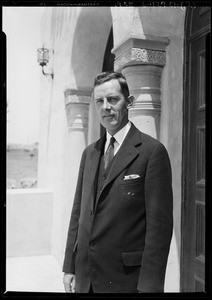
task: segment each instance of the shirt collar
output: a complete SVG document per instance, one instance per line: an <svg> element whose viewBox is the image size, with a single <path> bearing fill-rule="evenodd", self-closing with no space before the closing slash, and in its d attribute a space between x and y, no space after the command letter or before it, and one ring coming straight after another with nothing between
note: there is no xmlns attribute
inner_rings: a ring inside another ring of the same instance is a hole
<svg viewBox="0 0 212 300"><path fill-rule="evenodd" d="M129 130L131 126L131 122L129 120L128 123L120 130L114 135L114 139L115 138L117 143L120 145L121 145ZM107 139L106 143L109 143L111 136L107 131Z"/></svg>

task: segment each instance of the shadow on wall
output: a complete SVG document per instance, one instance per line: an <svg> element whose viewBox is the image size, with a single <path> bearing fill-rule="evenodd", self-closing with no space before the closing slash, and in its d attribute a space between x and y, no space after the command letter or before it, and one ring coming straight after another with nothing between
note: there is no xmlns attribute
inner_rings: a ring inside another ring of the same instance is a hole
<svg viewBox="0 0 212 300"><path fill-rule="evenodd" d="M73 37L73 44L71 60L71 68L74 74L76 85L76 95L81 97L80 101L84 102L83 96L88 97L86 101L90 102L90 98L93 86L95 76L102 71L105 51L112 24L112 19L110 9L109 7L88 7L84 8L81 8L77 21ZM72 122L76 122L80 117L82 121L82 125L85 129L84 134L86 135L86 127L89 126L87 143L91 143L99 138L100 125L95 115L94 107L91 105L89 110L89 114L87 117L87 123L83 123L84 118L83 113L86 114L86 109L74 117L77 119Z"/></svg>
<svg viewBox="0 0 212 300"><path fill-rule="evenodd" d="M89 8L85 7L87 8L82 8L77 22L73 38L73 46L71 62L71 67L74 72L76 84L78 89L87 89L91 90L93 86L94 77L102 71L104 55L107 42L109 34L111 29L112 23L112 19L110 9L109 7L93 8Z"/></svg>

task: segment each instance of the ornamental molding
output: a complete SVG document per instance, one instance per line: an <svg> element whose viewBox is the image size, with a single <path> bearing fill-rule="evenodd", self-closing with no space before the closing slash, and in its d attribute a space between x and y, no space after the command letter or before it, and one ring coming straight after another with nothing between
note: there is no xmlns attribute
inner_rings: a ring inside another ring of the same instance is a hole
<svg viewBox="0 0 212 300"><path fill-rule="evenodd" d="M137 48L153 50L160 51L165 51L165 50L168 45L170 41L167 37L164 37L149 35L140 34L139 36L137 35L132 35L125 39L114 47L112 50L112 54L113 53L117 56L118 56L127 50L131 49L132 48Z"/></svg>
<svg viewBox="0 0 212 300"><path fill-rule="evenodd" d="M146 100L148 101L141 101L134 103L132 107L130 109L131 114L139 114L140 111L141 113L142 116L142 111L151 111L151 113L155 113L156 114L161 112L161 102L157 101L150 101Z"/></svg>
<svg viewBox="0 0 212 300"><path fill-rule="evenodd" d="M164 66L166 63L166 55L164 51L159 51L147 49L135 48L131 48L125 52L115 59L114 68L116 71L124 67L129 65L142 64L149 64L153 65Z"/></svg>
<svg viewBox="0 0 212 300"><path fill-rule="evenodd" d="M72 129L83 130L87 130L88 127L89 111L87 103L85 103L85 105L81 103L77 103L69 102L66 106L66 113L68 126L69 130Z"/></svg>
<svg viewBox="0 0 212 300"><path fill-rule="evenodd" d="M64 90L64 92L65 100L64 98L66 114L67 119L67 123L69 132L76 131L81 131L86 135L87 135L88 127L88 122L89 116L88 118L89 110L89 105L91 101L91 89L87 88L81 88L79 89L75 88L69 87Z"/></svg>
<svg viewBox="0 0 212 300"><path fill-rule="evenodd" d="M146 64L152 65L159 66L163 67L166 63L166 49L170 41L167 37L163 37L150 35L146 35L132 35L122 41L122 42L112 49L112 53L115 54L115 60L114 67L116 71L121 71L124 67L128 65Z"/></svg>
<svg viewBox="0 0 212 300"><path fill-rule="evenodd" d="M65 104L66 106L72 104L86 104L86 105L90 104L91 100L91 98L92 90L88 88L82 88L78 89L74 88L66 88L64 91L65 100Z"/></svg>
<svg viewBox="0 0 212 300"><path fill-rule="evenodd" d="M157 87L144 87L137 89L137 93L138 92L141 94L159 94L160 96L161 92L161 89Z"/></svg>

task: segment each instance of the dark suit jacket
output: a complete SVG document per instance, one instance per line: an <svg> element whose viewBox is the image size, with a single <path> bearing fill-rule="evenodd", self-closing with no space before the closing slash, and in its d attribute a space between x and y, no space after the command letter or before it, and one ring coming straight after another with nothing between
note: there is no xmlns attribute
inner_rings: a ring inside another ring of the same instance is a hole
<svg viewBox="0 0 212 300"><path fill-rule="evenodd" d="M76 289L78 293L88 293L91 282L95 293L135 293L139 290L146 292L163 292L166 267L173 227L173 215L172 178L169 158L165 147L157 140L141 132L132 124L131 128L118 152L100 193L95 201L95 179L100 158L101 151L104 146L105 137L90 145L83 151L79 172L78 180L68 233L67 243L63 268L63 272L76 274ZM124 175L136 174L141 177L124 181Z"/></svg>

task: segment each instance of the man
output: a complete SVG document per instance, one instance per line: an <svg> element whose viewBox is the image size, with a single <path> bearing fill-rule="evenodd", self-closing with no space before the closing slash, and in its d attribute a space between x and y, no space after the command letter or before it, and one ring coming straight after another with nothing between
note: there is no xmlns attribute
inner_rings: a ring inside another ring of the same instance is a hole
<svg viewBox="0 0 212 300"><path fill-rule="evenodd" d="M173 220L172 178L169 158L165 147L157 140L139 131L128 119L128 109L133 105L133 97L129 95L129 90L124 76L119 73L110 73L106 72L97 76L94 83L93 95L96 111L101 123L106 129L106 134L95 143L88 146L83 152L69 228L63 269L64 275L63 281L66 292L89 293L126 293L149 292L163 292L166 267L173 227Z"/></svg>

